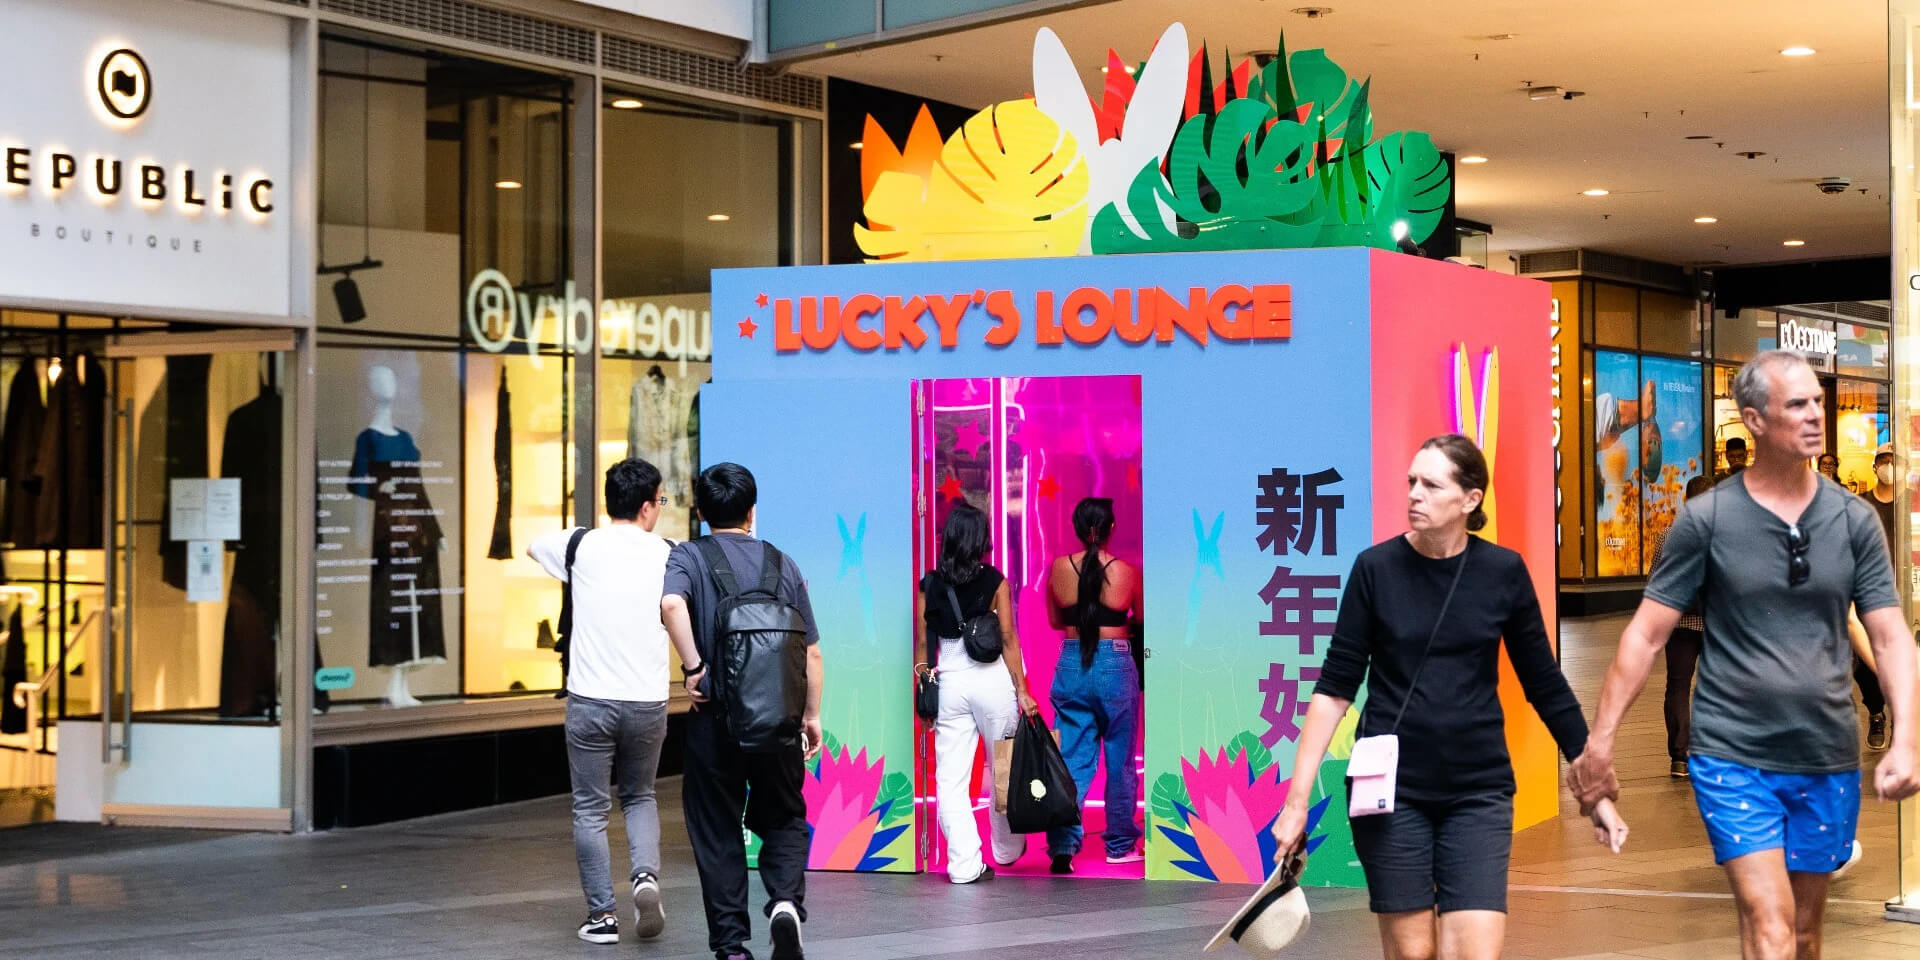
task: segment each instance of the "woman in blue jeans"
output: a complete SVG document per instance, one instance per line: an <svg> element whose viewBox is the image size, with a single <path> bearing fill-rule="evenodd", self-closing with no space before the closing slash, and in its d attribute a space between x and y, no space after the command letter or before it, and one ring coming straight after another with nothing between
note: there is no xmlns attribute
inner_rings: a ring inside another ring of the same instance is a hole
<svg viewBox="0 0 1920 960"><path fill-rule="evenodd" d="M1051 691L1061 750L1084 801L1102 751L1106 757L1105 844L1108 864L1140 862L1141 829L1135 824L1137 777L1134 760L1140 697L1139 674L1132 654L1129 624L1140 615L1141 580L1137 569L1107 552L1115 520L1111 498L1085 498L1076 507L1072 520L1084 552L1057 557L1051 568L1049 619L1065 636ZM1069 874L1084 837L1081 826L1049 830L1048 846L1053 874Z"/></svg>

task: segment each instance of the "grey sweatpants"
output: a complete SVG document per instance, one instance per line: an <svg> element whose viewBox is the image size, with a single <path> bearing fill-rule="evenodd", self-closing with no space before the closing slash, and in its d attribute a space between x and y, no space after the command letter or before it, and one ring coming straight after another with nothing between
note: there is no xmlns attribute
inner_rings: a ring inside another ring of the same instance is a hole
<svg viewBox="0 0 1920 960"><path fill-rule="evenodd" d="M626 823L631 875L660 873L660 830L654 782L667 726L667 702L601 700L570 694L567 699L565 728L572 787L573 836L582 886L591 916L614 912L615 905L606 829L613 791L617 791Z"/></svg>

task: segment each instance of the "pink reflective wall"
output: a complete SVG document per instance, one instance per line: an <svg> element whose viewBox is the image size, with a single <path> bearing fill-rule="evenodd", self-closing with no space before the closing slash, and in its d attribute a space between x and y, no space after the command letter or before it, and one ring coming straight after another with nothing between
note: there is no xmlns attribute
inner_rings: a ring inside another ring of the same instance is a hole
<svg viewBox="0 0 1920 960"><path fill-rule="evenodd" d="M1064 638L1049 623L1048 571L1055 557L1083 551L1072 527L1072 511L1082 497L1101 496L1113 499L1117 523L1108 550L1137 568L1142 556L1141 394L1138 376L1037 378L976 378L922 382L915 387L916 503L928 504L916 527L916 579L938 559L938 531L956 495L987 512L994 524L993 562L1007 577L1014 593L1017 627L1032 691L1050 725L1054 716L1048 693ZM1143 876L1142 864L1107 866L1096 838L1105 821L1099 805L1106 774L1104 768L1090 787L1091 808L1086 811L1089 842L1076 866L1076 876ZM945 859L932 809L931 736L922 736L922 836L936 838L923 847L923 867L938 870ZM1028 856L1004 873L1045 873L1044 838L1030 839ZM987 797L984 749L976 778L976 796ZM1144 741L1144 719L1131 775L1139 778Z"/></svg>

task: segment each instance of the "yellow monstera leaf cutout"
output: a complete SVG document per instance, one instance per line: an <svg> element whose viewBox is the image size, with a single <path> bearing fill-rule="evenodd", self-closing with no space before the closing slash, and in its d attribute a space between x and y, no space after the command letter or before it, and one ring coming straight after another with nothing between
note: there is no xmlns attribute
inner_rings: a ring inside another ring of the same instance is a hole
<svg viewBox="0 0 1920 960"><path fill-rule="evenodd" d="M1070 256L1078 251L1087 220L1088 168L1073 137L1029 100L1002 102L979 112L949 138L927 179L893 170L881 173L865 203L866 225L854 227L857 243L872 261L915 261Z"/></svg>

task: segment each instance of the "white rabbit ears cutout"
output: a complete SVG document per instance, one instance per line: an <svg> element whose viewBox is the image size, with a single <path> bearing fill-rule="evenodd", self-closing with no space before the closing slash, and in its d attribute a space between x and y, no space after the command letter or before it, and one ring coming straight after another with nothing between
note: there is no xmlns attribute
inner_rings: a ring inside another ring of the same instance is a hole
<svg viewBox="0 0 1920 960"><path fill-rule="evenodd" d="M1095 216L1108 205L1116 205L1128 227L1139 234L1141 228L1124 201L1127 188L1148 162L1156 162L1169 148L1181 122L1187 92L1189 49L1185 25L1175 22L1161 35L1137 81L1138 85L1127 107L1119 138L1102 143L1092 101L1079 72L1055 31L1043 26L1036 34L1033 55L1033 87L1036 106L1072 137L1087 162L1090 180L1087 198L1087 233L1082 239L1080 253L1091 253L1090 238ZM1160 213L1168 230L1172 228L1172 212L1162 203Z"/></svg>

